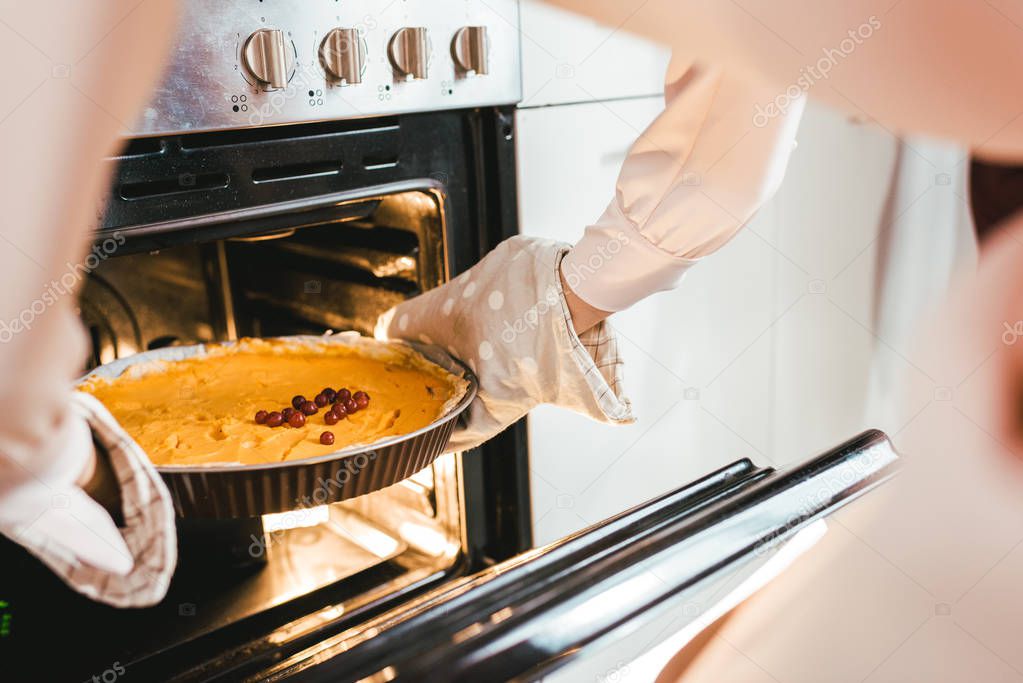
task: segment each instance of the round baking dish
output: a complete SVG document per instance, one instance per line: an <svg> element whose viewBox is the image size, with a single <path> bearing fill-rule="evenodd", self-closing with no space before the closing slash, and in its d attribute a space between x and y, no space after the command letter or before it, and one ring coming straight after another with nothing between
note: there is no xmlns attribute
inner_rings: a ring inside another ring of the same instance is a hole
<svg viewBox="0 0 1023 683"><path fill-rule="evenodd" d="M369 444L354 446L317 457L274 463L247 465L156 466L170 491L177 516L192 518L241 518L306 508L350 499L393 485L428 466L444 452L459 417L473 401L477 392L477 378L466 366L437 348L409 344L417 351L446 370L463 378L468 384L465 394L449 411L428 426L408 434L385 438ZM142 353L98 367L90 373L116 377L133 365L156 360L180 360L201 354L205 347L198 345L165 348ZM354 336L336 335L332 337L283 337L278 339L350 342Z"/></svg>

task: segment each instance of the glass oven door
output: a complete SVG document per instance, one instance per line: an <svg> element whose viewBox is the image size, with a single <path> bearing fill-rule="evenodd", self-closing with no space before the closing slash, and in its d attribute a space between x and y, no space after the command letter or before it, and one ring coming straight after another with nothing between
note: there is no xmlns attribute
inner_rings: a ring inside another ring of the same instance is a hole
<svg viewBox="0 0 1023 683"><path fill-rule="evenodd" d="M696 622L796 535L841 506L884 482L894 474L897 458L888 438L873 430L786 471L758 468L745 459L715 472L691 484L567 538L440 587L359 626L325 640L270 667L251 672L249 680L341 681L500 681L537 679L668 614L676 630Z"/></svg>

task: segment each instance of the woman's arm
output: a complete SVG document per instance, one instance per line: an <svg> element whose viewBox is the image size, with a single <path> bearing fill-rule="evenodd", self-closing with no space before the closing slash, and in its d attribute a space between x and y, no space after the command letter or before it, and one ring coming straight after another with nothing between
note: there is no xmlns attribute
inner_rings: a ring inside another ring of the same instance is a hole
<svg viewBox="0 0 1023 683"><path fill-rule="evenodd" d="M801 93L785 109L774 116L758 116L758 104L774 97L774 87L716 69L673 63L672 71L682 73L665 87L666 108L634 143L621 167L614 197L599 220L590 226L562 262L562 276L572 293L568 303L583 324L624 309L652 294L675 287L690 267L728 242L780 186L792 149L805 100Z"/></svg>
<svg viewBox="0 0 1023 683"><path fill-rule="evenodd" d="M606 319L612 313L594 307L578 297L565 280L564 274L559 271L559 275L566 301L576 333L581 334L587 331Z"/></svg>
<svg viewBox="0 0 1023 683"><path fill-rule="evenodd" d="M0 257L0 411L6 418L0 425L0 532L29 549L79 591L124 605L158 601L173 568L173 525L167 540L151 546L164 551L145 559L137 551L132 532L163 514L161 483L133 488L145 498L128 501L140 513L127 528L120 528L107 510L83 489L85 485L116 512L118 496L131 467L122 459L111 465L114 481L105 461L97 463L93 442L96 437L95 416L76 402L71 386L85 359L86 339L75 311L77 289L96 260L111 256L105 248L90 254L91 235L110 176L103 158L116 153L162 73L165 56L174 37L175 1L155 0L141 4L124 0L105 0L86 3L26 3L18 8L18 20L28 27L52 27L46 33L27 32L23 39L33 42L34 50L26 50L23 71L41 78L33 91L5 91L0 124L0 145L4 150L4 222L0 229L5 245ZM122 456L121 437L104 427L106 447ZM111 597L133 571L142 588ZM163 521L145 527L167 536ZM149 560L145 576L137 570Z"/></svg>

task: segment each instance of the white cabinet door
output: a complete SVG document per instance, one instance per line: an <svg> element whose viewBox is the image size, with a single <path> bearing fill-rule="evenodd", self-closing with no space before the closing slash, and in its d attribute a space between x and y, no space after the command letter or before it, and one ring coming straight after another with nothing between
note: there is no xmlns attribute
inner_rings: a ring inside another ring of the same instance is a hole
<svg viewBox="0 0 1023 683"><path fill-rule="evenodd" d="M866 410L871 368L878 354L897 354L873 330L879 238L882 229L895 229L898 225L882 226L882 212L891 183L897 143L893 135L877 126L852 122L848 117L820 106L810 106L801 125L798 143L782 186L773 203L778 216L779 275L774 306L780 315L772 330L775 347L774 433L771 449L781 461L790 461L827 447L867 427L889 427L885 424L868 424ZM934 171L924 181L933 183ZM932 200L925 194L922 203Z"/></svg>
<svg viewBox="0 0 1023 683"><path fill-rule="evenodd" d="M563 103L657 95L662 93L669 49L615 28L601 25L588 18L551 6L537 0L523 0L520 4L523 83L523 99L520 106L529 107Z"/></svg>

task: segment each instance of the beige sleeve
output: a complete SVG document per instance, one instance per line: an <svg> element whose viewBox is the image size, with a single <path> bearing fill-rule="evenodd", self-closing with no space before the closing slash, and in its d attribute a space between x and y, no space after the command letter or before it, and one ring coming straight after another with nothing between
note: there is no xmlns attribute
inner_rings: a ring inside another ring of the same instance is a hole
<svg viewBox="0 0 1023 683"><path fill-rule="evenodd" d="M2 176L4 219L0 227L0 375L0 411L7 417L0 428L0 531L55 561L78 563L119 576L131 570L133 559L123 538L108 515L76 485L94 458L88 422L73 409L71 382L80 371L86 350L85 337L76 316L76 292L87 272L119 247L118 239L90 252L91 233L108 189L110 165L102 160L118 151L119 139L129 133L161 72L173 35L176 6L173 0L128 1L98 0L85 3L21 3L4 13L5 46L19 54L17 87L5 88L0 103L0 146L4 151Z"/></svg>
<svg viewBox="0 0 1023 683"><path fill-rule="evenodd" d="M1018 3L966 2L959 0L845 0L841 2L807 2L803 0L630 0L544 0L552 4L593 19L606 26L607 35L639 35L670 47L682 63L696 60L770 84L774 92L756 103L762 112L783 106L801 93L863 119L875 119L888 130L919 133L959 141L992 158L1019 160L1023 155L1023 90L1013 85L1023 69L1023 51L1018 49L1023 10Z"/></svg>

